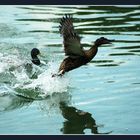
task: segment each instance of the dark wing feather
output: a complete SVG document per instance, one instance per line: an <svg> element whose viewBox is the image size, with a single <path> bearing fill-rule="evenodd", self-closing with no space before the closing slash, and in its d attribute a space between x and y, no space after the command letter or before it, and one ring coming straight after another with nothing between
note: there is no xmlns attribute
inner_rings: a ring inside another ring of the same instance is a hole
<svg viewBox="0 0 140 140"><path fill-rule="evenodd" d="M66 16L62 18L60 24L59 29L60 33L63 37L64 49L66 55L73 56L84 56L84 54L83 50L81 46L80 40L81 40L80 36L78 35L74 29L73 23L72 21L72 17L69 15L64 15Z"/></svg>

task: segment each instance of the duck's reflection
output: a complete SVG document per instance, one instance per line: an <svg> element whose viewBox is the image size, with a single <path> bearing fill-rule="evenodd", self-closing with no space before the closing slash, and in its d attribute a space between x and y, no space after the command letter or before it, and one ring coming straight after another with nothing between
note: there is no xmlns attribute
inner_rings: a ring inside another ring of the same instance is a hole
<svg viewBox="0 0 140 140"><path fill-rule="evenodd" d="M71 106L67 106L67 104L63 102L60 102L60 106L59 106L62 112L63 117L68 120L63 123L63 128L61 130L63 134L85 134L85 129L90 129L92 134L107 134L111 133L111 131L106 133L99 133L98 127L100 126L96 125L96 121L95 120L89 112L85 112L81 110L79 110L76 108Z"/></svg>

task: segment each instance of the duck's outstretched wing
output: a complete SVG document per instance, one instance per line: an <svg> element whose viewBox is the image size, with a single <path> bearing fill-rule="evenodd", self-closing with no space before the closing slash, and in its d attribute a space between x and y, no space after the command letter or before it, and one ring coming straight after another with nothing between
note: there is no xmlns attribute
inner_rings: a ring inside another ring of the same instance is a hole
<svg viewBox="0 0 140 140"><path fill-rule="evenodd" d="M84 53L80 42L81 38L76 32L74 28L72 20L72 16L70 15L66 15L61 19L59 29L60 33L63 37L64 49L66 55L71 56L84 56Z"/></svg>

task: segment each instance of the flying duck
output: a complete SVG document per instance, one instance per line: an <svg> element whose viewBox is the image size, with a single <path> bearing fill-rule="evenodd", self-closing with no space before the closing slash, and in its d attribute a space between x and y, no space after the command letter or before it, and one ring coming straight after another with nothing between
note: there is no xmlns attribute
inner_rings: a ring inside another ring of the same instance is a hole
<svg viewBox="0 0 140 140"><path fill-rule="evenodd" d="M63 43L65 55L67 56L62 62L60 65L59 69L58 74L55 74L51 77L57 76L61 76L65 74L65 72L68 72L81 66L86 64L92 60L94 58L98 51L98 47L104 44L110 44L112 43L110 42L115 40L110 40L106 38L102 37L98 38L94 43L89 50L84 50L81 43L81 37L79 36L74 28L73 24L72 17L71 15L65 15L61 20L60 22L59 31L63 38Z"/></svg>

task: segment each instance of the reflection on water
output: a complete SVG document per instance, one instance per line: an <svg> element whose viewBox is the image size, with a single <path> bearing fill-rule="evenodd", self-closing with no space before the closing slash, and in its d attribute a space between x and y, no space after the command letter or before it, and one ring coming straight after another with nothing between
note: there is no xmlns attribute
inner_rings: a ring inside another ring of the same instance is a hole
<svg viewBox="0 0 140 140"><path fill-rule="evenodd" d="M106 6L70 5L56 6L38 5L10 6L2 5L0 8L0 49L0 121L0 134L63 134L73 133L78 134L87 134L86 130L90 128L90 134L103 134L100 132L108 132L108 134L139 134L139 123L140 125L139 117L140 113L139 108L140 78L139 74L140 68L139 64L140 58L140 42L139 38L140 34L140 5L132 6ZM88 64L72 71L68 73L62 78L51 78L52 73L57 73L61 61L65 58L62 46L62 38L59 33L59 22L63 15L68 13L73 15L74 21L74 25L78 33L83 37L81 41L85 49L89 49L90 47L96 39L102 36L111 39L115 39L112 45L101 46L95 58ZM30 52L32 48L38 48L41 53L40 60L46 63L46 65L39 67L33 65L33 71L36 75L32 78L32 73L28 73L24 67L16 67L22 64L31 61ZM104 127L100 127L99 124L103 124Z"/></svg>
<svg viewBox="0 0 140 140"><path fill-rule="evenodd" d="M66 119L68 120L63 123L63 128L60 130L64 133L62 134L85 134L84 131L86 129L90 129L91 131L91 133L96 134L110 134L111 132L112 131L105 133L100 133L98 132L98 128L99 126L97 125L95 120L90 113L82 111L83 110L79 110L74 107L70 106L67 106L66 103L62 102L60 102L60 108L62 112L62 114L65 119Z"/></svg>

